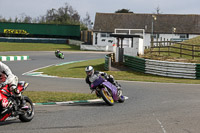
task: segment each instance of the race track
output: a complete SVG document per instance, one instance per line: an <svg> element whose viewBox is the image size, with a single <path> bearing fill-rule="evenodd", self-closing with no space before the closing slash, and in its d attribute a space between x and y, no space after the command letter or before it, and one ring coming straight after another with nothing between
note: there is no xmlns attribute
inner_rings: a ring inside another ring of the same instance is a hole
<svg viewBox="0 0 200 133"><path fill-rule="evenodd" d="M200 121L200 89L199 85L176 84L156 83L139 82L117 81L124 87L124 95L130 98L121 104L117 103L111 107L106 105L104 102L77 104L43 106L35 106L35 117L30 123L23 123L18 120L8 121L0 124L0 133L123 133L121 132L128 133L198 133L200 129L199 125ZM27 89L34 91L66 91L86 93L90 93L88 86L85 84L84 79L58 78L33 77L21 75L24 73L34 69L57 63L81 60L100 58L104 58L106 53L85 53L65 52L65 60L59 60L50 52L25 52L21 53L13 52L3 53L0 54L30 55L31 60L27 61L11 62L4 62L10 66L14 73L18 76L20 80L25 80L30 83L30 87ZM56 87L58 83L61 87Z"/></svg>

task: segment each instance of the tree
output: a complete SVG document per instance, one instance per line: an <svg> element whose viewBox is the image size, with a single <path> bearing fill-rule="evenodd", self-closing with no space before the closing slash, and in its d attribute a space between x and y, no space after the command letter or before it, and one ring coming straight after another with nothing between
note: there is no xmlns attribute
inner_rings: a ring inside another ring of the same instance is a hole
<svg viewBox="0 0 200 133"><path fill-rule="evenodd" d="M77 11L72 8L72 6L71 6L66 3L65 2L65 6L64 7L60 7L58 10L54 9L48 10L45 17L46 17L46 23L62 24L80 24L80 16Z"/></svg>
<svg viewBox="0 0 200 133"><path fill-rule="evenodd" d="M32 18L29 16L25 16L24 20L22 21L25 23L31 23L32 22Z"/></svg>
<svg viewBox="0 0 200 133"><path fill-rule="evenodd" d="M57 17L57 13L56 9L52 8L53 9L47 10L46 17L46 22L50 22L49 23L56 21Z"/></svg>
<svg viewBox="0 0 200 133"><path fill-rule="evenodd" d="M20 14L21 17L19 18L16 17L14 21L15 22L27 23L31 23L32 22L32 18L24 13Z"/></svg>
<svg viewBox="0 0 200 133"><path fill-rule="evenodd" d="M89 29L91 30L92 29L92 23L90 18L90 16L88 12L86 13L86 17L83 19L82 24L85 25L85 27L87 27L85 28L86 30ZM86 29L86 28L88 28Z"/></svg>
<svg viewBox="0 0 200 133"><path fill-rule="evenodd" d="M7 22L7 21L4 17L0 16L0 22Z"/></svg>
<svg viewBox="0 0 200 133"><path fill-rule="evenodd" d="M40 23L47 24L45 23L52 24L68 24L79 25L81 26L81 30L84 29L90 29L92 26L89 14L87 12L86 16L87 17L83 19L83 22L80 18L80 17L79 13L75 10L74 10L72 6L71 6L67 3L66 2L64 6L57 9L51 8L53 9L47 10L47 11L45 15L35 18L32 19L29 15L28 17L25 13L20 14L20 17L15 17L15 18L13 21L11 18L8 20L7 20L1 16L0 17L0 22L12 22L21 23L19 22L28 23L32 23L32 22L36 23Z"/></svg>
<svg viewBox="0 0 200 133"><path fill-rule="evenodd" d="M156 14L160 14L163 13L159 10L161 10L159 6L158 6L154 9L156 10Z"/></svg>
<svg viewBox="0 0 200 133"><path fill-rule="evenodd" d="M133 12L129 10L131 9L120 9L114 12L117 13L133 13Z"/></svg>

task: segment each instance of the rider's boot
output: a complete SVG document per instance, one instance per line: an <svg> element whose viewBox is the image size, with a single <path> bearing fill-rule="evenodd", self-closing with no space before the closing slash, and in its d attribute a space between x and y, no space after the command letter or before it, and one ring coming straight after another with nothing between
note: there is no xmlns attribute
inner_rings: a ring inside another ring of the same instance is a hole
<svg viewBox="0 0 200 133"><path fill-rule="evenodd" d="M114 81L114 84L117 88L118 97L119 96L123 95L122 94L122 89L120 84L118 84L117 80L115 83Z"/></svg>
<svg viewBox="0 0 200 133"><path fill-rule="evenodd" d="M19 93L19 91L16 87L15 92L15 96L19 98L20 100L20 107L23 107L21 108L25 107L26 101L25 101L23 96L22 95L20 91Z"/></svg>

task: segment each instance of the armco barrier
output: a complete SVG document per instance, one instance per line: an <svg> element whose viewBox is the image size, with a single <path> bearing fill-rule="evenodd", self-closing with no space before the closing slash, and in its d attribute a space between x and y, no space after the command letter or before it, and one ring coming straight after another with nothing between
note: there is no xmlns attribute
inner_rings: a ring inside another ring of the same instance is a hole
<svg viewBox="0 0 200 133"><path fill-rule="evenodd" d="M145 59L140 58L126 55L124 55L124 59L125 63L124 61L125 66L129 67L130 68L135 71L140 72L146 73L145 72Z"/></svg>
<svg viewBox="0 0 200 133"><path fill-rule="evenodd" d="M162 61L145 59L131 56L124 55L125 62L124 65L136 71L150 74L163 76L172 77L183 78L200 79L200 64L190 63L176 62Z"/></svg>
<svg viewBox="0 0 200 133"><path fill-rule="evenodd" d="M145 69L145 73L147 73L157 75L172 77L187 78L196 78L196 72L195 67L196 69L196 64L192 63L188 63L174 62L163 61L151 60L146 59Z"/></svg>
<svg viewBox="0 0 200 133"><path fill-rule="evenodd" d="M200 79L200 64L196 64L196 79Z"/></svg>

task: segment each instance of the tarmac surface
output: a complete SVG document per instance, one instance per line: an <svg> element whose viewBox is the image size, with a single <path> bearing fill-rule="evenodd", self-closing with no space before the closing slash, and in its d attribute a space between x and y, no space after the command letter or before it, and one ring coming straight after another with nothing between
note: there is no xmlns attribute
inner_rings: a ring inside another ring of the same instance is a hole
<svg viewBox="0 0 200 133"><path fill-rule="evenodd" d="M78 103L62 105L35 105L35 117L30 123L23 123L18 120L14 120L0 123L0 133L67 133L112 133L119 133L123 132L128 133L198 133L200 130L199 123L200 125L200 86L191 84L157 83L140 82L118 81L124 89L123 94L129 98L123 103L117 103L113 106L107 106L104 101L100 101L89 103ZM35 91L65 91L87 93L91 93L88 87L85 83L84 79L60 78L40 77L27 76L22 74L38 68L53 64L66 62L100 58L104 58L106 53L84 53L68 52L64 53L66 58L64 60L60 60L55 57L53 53L49 52L23 52L19 55L29 55L31 60L26 61L10 62L4 62L11 67L14 74L18 76L20 80L24 80L30 83L28 90ZM16 54L16 52L6 54Z"/></svg>

